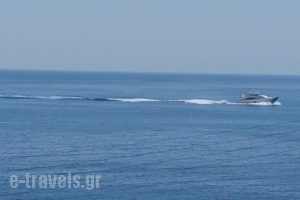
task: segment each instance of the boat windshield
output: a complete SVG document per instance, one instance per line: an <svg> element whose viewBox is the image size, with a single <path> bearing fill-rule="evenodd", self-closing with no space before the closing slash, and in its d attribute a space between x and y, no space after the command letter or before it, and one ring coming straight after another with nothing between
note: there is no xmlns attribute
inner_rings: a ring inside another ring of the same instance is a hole
<svg viewBox="0 0 300 200"><path fill-rule="evenodd" d="M258 92L248 92L250 93L246 96L259 96L261 94Z"/></svg>

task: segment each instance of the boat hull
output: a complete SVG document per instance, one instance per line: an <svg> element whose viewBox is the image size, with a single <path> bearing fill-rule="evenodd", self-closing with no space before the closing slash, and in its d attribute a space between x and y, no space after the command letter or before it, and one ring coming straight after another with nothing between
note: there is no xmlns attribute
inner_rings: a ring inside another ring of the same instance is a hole
<svg viewBox="0 0 300 200"><path fill-rule="evenodd" d="M274 104L278 99L278 97L272 97L274 98L269 97L271 98L266 98L250 99L240 99L236 102L239 103L251 104L254 103L269 103Z"/></svg>

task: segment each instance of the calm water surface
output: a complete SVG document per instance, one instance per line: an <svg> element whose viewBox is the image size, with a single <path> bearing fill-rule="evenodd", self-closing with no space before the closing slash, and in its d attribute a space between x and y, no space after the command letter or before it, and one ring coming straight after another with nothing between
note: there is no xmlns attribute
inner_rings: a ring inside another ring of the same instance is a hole
<svg viewBox="0 0 300 200"><path fill-rule="evenodd" d="M300 120L300 76L256 76L234 75L188 75L164 74L36 72L0 71L0 187L0 199L190 199L300 199ZM90 190L81 188L29 189L20 183L19 188L11 188L9 180L11 175L18 175L20 179L24 179L25 173L40 175L67 175L68 171L81 177L96 174L101 175L100 187ZM270 96L280 96L279 102L275 105L242 105L234 103L239 95L246 93L250 90L258 90Z"/></svg>

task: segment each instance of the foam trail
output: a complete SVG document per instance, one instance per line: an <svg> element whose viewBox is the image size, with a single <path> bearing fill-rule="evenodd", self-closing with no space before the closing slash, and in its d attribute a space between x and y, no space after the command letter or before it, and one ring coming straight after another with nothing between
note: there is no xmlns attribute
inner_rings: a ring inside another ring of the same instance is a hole
<svg viewBox="0 0 300 200"><path fill-rule="evenodd" d="M68 100L73 100L80 99L78 100L84 99L83 97L67 96L38 96L35 98L39 99L43 99L58 100L65 100L63 99Z"/></svg>
<svg viewBox="0 0 300 200"><path fill-rule="evenodd" d="M0 98L5 99L29 99L29 96L19 95L9 95L11 96L7 95L0 95Z"/></svg>
<svg viewBox="0 0 300 200"><path fill-rule="evenodd" d="M183 99L181 100L170 100L168 101L179 102L183 102L189 104L207 105L219 104L234 105L245 105L262 106L278 106L283 105L279 102L276 102L273 104L269 102L255 103L240 103L230 102L226 100L219 100L201 99Z"/></svg>
<svg viewBox="0 0 300 200"><path fill-rule="evenodd" d="M160 100L153 99L137 98L108 98L108 100L112 101L116 101L129 102L133 103L140 102L159 102Z"/></svg>
<svg viewBox="0 0 300 200"><path fill-rule="evenodd" d="M84 98L83 97L71 96L37 96L21 95L0 95L0 98L5 99L40 99L57 100L77 100L75 99L79 100Z"/></svg>
<svg viewBox="0 0 300 200"><path fill-rule="evenodd" d="M201 99L188 99L186 100L179 100L177 101L181 101L185 103L194 104L206 105L217 104L233 104L231 103L226 100L217 100Z"/></svg>
<svg viewBox="0 0 300 200"><path fill-rule="evenodd" d="M230 102L226 100L221 100L199 99L189 99L167 100L150 99L144 98L95 98L91 97L71 96L40 96L20 95L0 95L0 99L35 99L56 100L76 100L97 101L116 101L132 103L145 102L179 102L189 104L208 105L219 104L234 105L243 105L264 106L279 106L282 104L278 101L274 103L275 104L265 102L261 103L238 103Z"/></svg>

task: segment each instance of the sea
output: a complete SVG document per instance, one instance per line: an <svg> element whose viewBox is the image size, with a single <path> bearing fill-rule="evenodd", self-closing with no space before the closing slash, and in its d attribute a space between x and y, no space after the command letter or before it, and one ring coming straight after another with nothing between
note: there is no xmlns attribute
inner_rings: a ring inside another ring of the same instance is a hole
<svg viewBox="0 0 300 200"><path fill-rule="evenodd" d="M159 199L163 200L204 199L290 199L300 199L300 76L258 75L188 74L142 73L22 71L2 70L0 74L0 199L6 200L15 199L115 199L128 200ZM239 96L250 91L257 91L270 96L278 96L279 100L274 104L242 104L236 103ZM80 182L80 188L74 177Z"/></svg>

